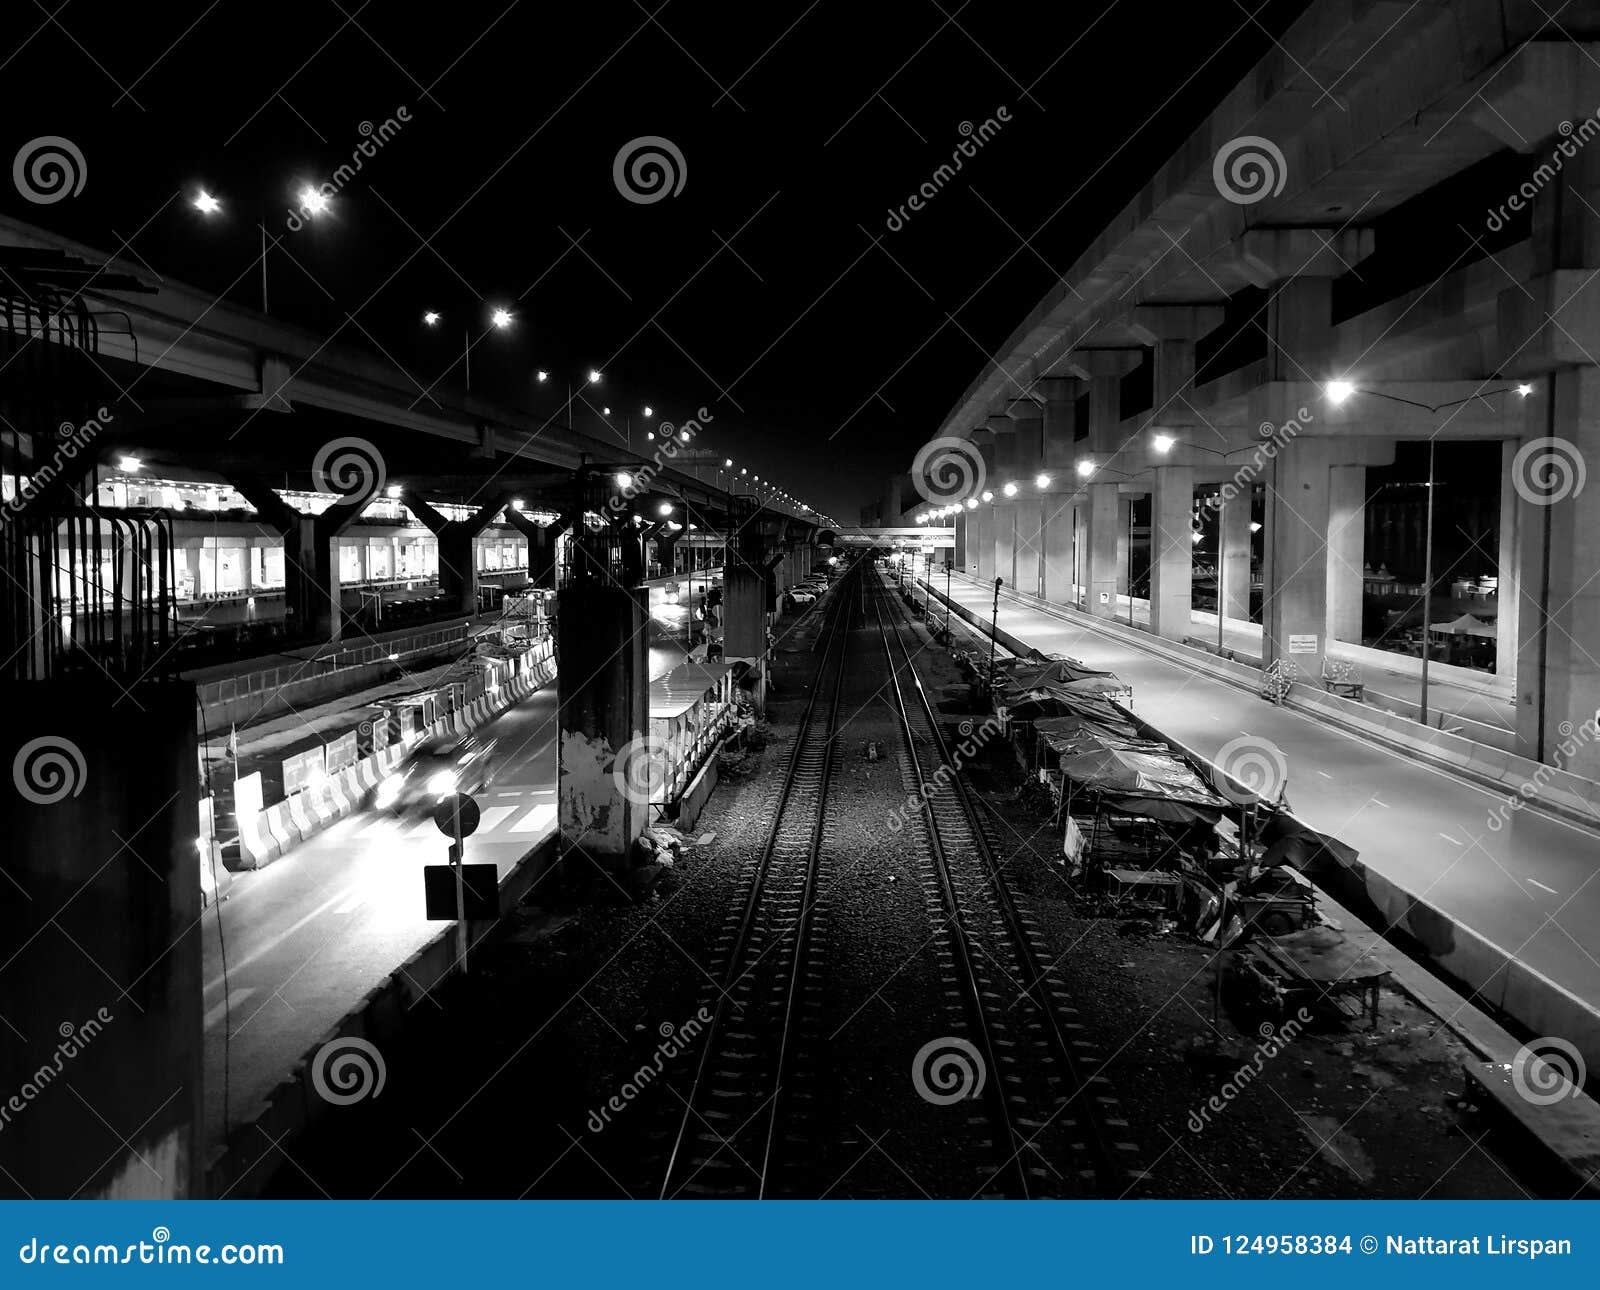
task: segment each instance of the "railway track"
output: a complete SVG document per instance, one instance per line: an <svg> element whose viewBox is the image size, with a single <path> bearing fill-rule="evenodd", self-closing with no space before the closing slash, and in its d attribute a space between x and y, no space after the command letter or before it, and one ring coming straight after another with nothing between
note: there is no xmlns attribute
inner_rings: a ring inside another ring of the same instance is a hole
<svg viewBox="0 0 1600 1290"><path fill-rule="evenodd" d="M821 645L823 656L771 810L771 824L740 901L738 921L724 931L717 945L722 961L716 1000L668 1160L660 1194L663 1199L691 1197L761 1198L771 1194L786 1117L798 1096L791 1086L801 1020L816 1015L817 969L811 958L823 910L817 899L829 782L832 777L845 664L862 581L854 572L830 594Z"/></svg>
<svg viewBox="0 0 1600 1290"><path fill-rule="evenodd" d="M959 1037L980 1059L974 1091L983 1100L995 1148L995 1165L978 1190L1016 1197L1121 1195L1133 1179L1134 1147L1108 1080L1091 1072L1101 1064L1074 1012L1057 967L1017 906L1000 870L989 821L970 794L905 642L906 619L885 585L873 575L869 593L891 675L888 691L905 745L907 802L923 803L908 823L923 827L926 886L941 911L947 982L961 997L969 1034Z"/></svg>

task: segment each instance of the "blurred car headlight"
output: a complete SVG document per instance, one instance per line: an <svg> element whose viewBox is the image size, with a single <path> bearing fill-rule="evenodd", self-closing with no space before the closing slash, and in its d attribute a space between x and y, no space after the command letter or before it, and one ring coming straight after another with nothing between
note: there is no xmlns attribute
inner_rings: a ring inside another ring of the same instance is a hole
<svg viewBox="0 0 1600 1290"><path fill-rule="evenodd" d="M437 797L443 797L455 792L457 784L457 776L455 772L446 770L434 773L426 782L425 789L431 795Z"/></svg>
<svg viewBox="0 0 1600 1290"><path fill-rule="evenodd" d="M391 774L378 784L375 800L378 807L386 807L390 805L397 799L404 781L403 775L397 774Z"/></svg>

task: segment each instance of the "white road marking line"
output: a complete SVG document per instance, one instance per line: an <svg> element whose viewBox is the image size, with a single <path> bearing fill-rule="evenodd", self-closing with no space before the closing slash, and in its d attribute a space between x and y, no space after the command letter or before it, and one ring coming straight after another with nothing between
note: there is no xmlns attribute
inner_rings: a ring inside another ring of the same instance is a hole
<svg viewBox="0 0 1600 1290"><path fill-rule="evenodd" d="M494 831L509 817L516 812L518 808L514 806L493 806L484 810L481 814L478 831L486 833Z"/></svg>
<svg viewBox="0 0 1600 1290"><path fill-rule="evenodd" d="M1549 894L1554 895L1559 894L1556 890L1532 878L1525 879L1529 884L1534 886Z"/></svg>
<svg viewBox="0 0 1600 1290"><path fill-rule="evenodd" d="M1374 797L1369 799L1370 803L1384 809L1389 809L1388 804Z"/></svg>
<svg viewBox="0 0 1600 1290"><path fill-rule="evenodd" d="M1459 840L1439 831L1438 836L1455 845L1463 845Z"/></svg>
<svg viewBox="0 0 1600 1290"><path fill-rule="evenodd" d="M1333 778L1327 772L1320 769L1318 769L1317 773L1324 778Z"/></svg>
<svg viewBox="0 0 1600 1290"><path fill-rule="evenodd" d="M533 807L520 819L505 831L513 833L523 833L541 831L554 821L557 809L552 805L538 805Z"/></svg>
<svg viewBox="0 0 1600 1290"><path fill-rule="evenodd" d="M231 997L217 1004L206 1013L203 1022L203 1030L209 1030L224 1020L231 1006L236 1008L251 996L258 992L256 988L247 987L232 992Z"/></svg>

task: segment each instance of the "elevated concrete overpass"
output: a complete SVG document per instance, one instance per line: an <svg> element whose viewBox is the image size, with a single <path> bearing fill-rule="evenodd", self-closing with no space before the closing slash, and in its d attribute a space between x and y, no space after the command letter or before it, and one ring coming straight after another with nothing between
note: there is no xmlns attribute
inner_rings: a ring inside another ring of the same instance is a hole
<svg viewBox="0 0 1600 1290"><path fill-rule="evenodd" d="M1318 0L1090 244L995 352L918 454L906 512L959 504L957 559L970 573L1109 618L1126 590L1130 497L1150 509L1150 629L1173 640L1191 633L1195 532L1216 526L1218 602L1226 620L1249 621L1252 549L1264 564L1261 617L1265 661L1292 659L1315 674L1331 642L1360 642L1367 471L1392 465L1398 443L1497 442L1502 470L1496 543L1498 674L1515 682L1516 750L1525 757L1600 779L1600 739L1568 748L1566 736L1600 711L1600 592L1591 579L1600 551L1600 491L1582 484L1599 466L1600 315L1592 280L1600 266L1600 128L1600 4L1572 4L1555 24L1538 4L1364 5Z"/></svg>

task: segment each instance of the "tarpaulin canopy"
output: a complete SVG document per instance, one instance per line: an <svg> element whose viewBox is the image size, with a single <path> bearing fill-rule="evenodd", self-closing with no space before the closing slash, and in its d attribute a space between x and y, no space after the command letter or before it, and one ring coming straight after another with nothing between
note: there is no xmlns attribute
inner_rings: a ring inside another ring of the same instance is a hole
<svg viewBox="0 0 1600 1290"><path fill-rule="evenodd" d="M1012 717L1022 721L1067 714L1075 710L1074 705L1083 698L1108 697L1127 693L1116 681L1096 678L1072 683L1048 683L1025 688L1006 687L997 692L996 701Z"/></svg>
<svg viewBox="0 0 1600 1290"><path fill-rule="evenodd" d="M1313 873L1324 867L1353 865L1359 856L1357 850L1334 838L1316 831L1286 812L1281 811L1273 814L1264 825L1261 837L1267 847L1261 861L1265 865L1286 865L1307 873Z"/></svg>
<svg viewBox="0 0 1600 1290"><path fill-rule="evenodd" d="M1091 728L1081 728L1075 732L1040 732L1041 739L1054 751L1064 757L1105 750L1145 752L1155 755L1171 755L1171 749L1165 742L1115 734Z"/></svg>
<svg viewBox="0 0 1600 1290"><path fill-rule="evenodd" d="M1075 738L1087 732L1102 733L1131 740L1140 737L1138 728L1130 721L1120 716L1102 716L1078 712L1063 715L1041 718L1034 723L1034 729L1039 735L1066 738Z"/></svg>
<svg viewBox="0 0 1600 1290"><path fill-rule="evenodd" d="M1116 679L1113 672L1090 668L1078 661L1061 657L1000 660L996 664L996 673L1005 678L1005 683L1030 687L1038 684L1065 683L1104 678ZM1118 683L1115 688L1125 688Z"/></svg>
<svg viewBox="0 0 1600 1290"><path fill-rule="evenodd" d="M1076 786L1102 794L1114 810L1182 823L1217 820L1229 807L1229 803L1202 781L1190 767L1169 754L1111 748L1103 748L1062 758L1060 771Z"/></svg>

